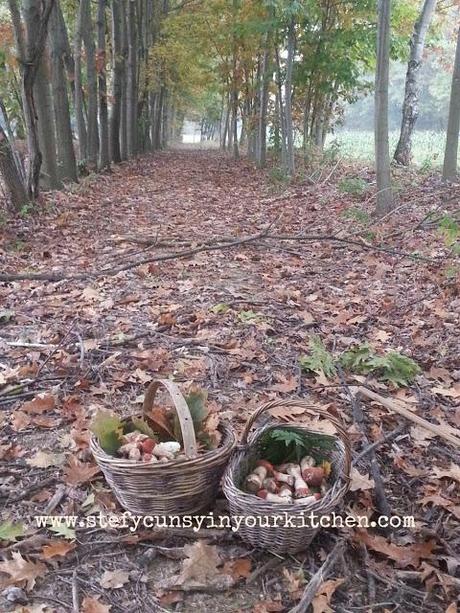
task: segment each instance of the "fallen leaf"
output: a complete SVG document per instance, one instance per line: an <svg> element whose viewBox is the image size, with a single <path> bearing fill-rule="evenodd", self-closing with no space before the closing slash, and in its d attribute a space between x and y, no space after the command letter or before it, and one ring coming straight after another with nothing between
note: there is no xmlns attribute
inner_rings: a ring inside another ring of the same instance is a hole
<svg viewBox="0 0 460 613"><path fill-rule="evenodd" d="M355 467L352 467L350 475L351 480L350 491L363 491L375 488L375 483L373 479L369 478L368 474L364 475L360 473Z"/></svg>
<svg viewBox="0 0 460 613"><path fill-rule="evenodd" d="M355 537L357 541L363 543L370 549L382 554L396 562L399 567L404 568L408 566L412 566L418 568L422 559L431 559L436 545L435 540L430 540L423 543L417 543L403 546L399 546L390 542L382 536L368 532L367 530L357 529L355 532Z"/></svg>
<svg viewBox="0 0 460 613"><path fill-rule="evenodd" d="M337 589L345 580L344 578L340 578L336 579L330 579L321 584L312 602L313 613L334 613L334 609L329 606L334 593Z"/></svg>
<svg viewBox="0 0 460 613"><path fill-rule="evenodd" d="M241 558L239 559L231 560L224 563L223 569L224 573L232 576L236 580L240 578L247 578L251 573L251 568L252 566L250 558Z"/></svg>
<svg viewBox="0 0 460 613"><path fill-rule="evenodd" d="M71 551L75 549L76 546L75 543L64 541L66 540L53 540L48 544L43 546L42 553L44 559L51 559L55 557L62 557Z"/></svg>
<svg viewBox="0 0 460 613"><path fill-rule="evenodd" d="M45 565L39 562L30 562L23 558L20 552L14 551L12 553L12 559L0 562L0 572L7 574L11 577L8 582L9 585L13 584L16 585L25 586L27 590L33 589L37 578L46 574L47 568Z"/></svg>
<svg viewBox="0 0 460 613"><path fill-rule="evenodd" d="M0 540L7 541L15 541L19 537L24 535L24 526L20 523L14 523L10 521L7 521L0 524Z"/></svg>
<svg viewBox="0 0 460 613"><path fill-rule="evenodd" d="M97 598L85 597L82 602L81 611L83 613L109 613L112 605L107 605L103 603Z"/></svg>
<svg viewBox="0 0 460 613"><path fill-rule="evenodd" d="M110 572L110 570L105 571L99 581L99 584L105 589L117 589L123 587L129 580L129 572L124 570L118 569Z"/></svg>
<svg viewBox="0 0 460 613"><path fill-rule="evenodd" d="M449 478L460 482L460 467L452 462L449 469L435 468L433 471L433 476L436 478Z"/></svg>
<svg viewBox="0 0 460 613"><path fill-rule="evenodd" d="M92 480L100 471L100 469L97 465L81 462L76 458L72 456L64 470L64 479L67 484L74 486L80 485Z"/></svg>
<svg viewBox="0 0 460 613"><path fill-rule="evenodd" d="M32 457L26 460L26 462L28 465L40 468L46 468L52 466L58 466L62 465L65 461L65 454L54 454L46 452L41 451L37 451Z"/></svg>
<svg viewBox="0 0 460 613"><path fill-rule="evenodd" d="M26 402L21 406L21 410L27 413L32 414L40 414L46 411L54 409L56 405L56 399L54 395L50 394L37 395L33 400Z"/></svg>
<svg viewBox="0 0 460 613"><path fill-rule="evenodd" d="M200 540L193 544L184 546L184 552L187 557L183 562L179 580L180 583L185 583L192 579L204 583L210 578L219 573L217 567L221 562L217 547Z"/></svg>

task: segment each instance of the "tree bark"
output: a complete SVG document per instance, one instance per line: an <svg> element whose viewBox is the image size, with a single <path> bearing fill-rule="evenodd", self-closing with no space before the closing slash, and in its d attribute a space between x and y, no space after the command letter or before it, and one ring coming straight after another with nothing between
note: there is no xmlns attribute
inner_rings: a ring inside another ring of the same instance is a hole
<svg viewBox="0 0 460 613"><path fill-rule="evenodd" d="M77 132L79 144L79 161L86 164L88 157L88 137L84 109L84 98L82 84L81 50L83 34L82 36L84 21L84 0L80 0L76 21L74 44L74 73L75 77L74 101L77 128Z"/></svg>
<svg viewBox="0 0 460 613"><path fill-rule="evenodd" d="M443 170L443 178L447 180L452 180L457 178L457 165L460 122L460 29L459 27L457 38L456 52L452 80L447 131Z"/></svg>
<svg viewBox="0 0 460 613"><path fill-rule="evenodd" d="M122 12L123 8L121 0L112 0L112 55L113 77L113 100L110 117L110 148L111 158L113 162L117 163L121 161L120 136L121 111L124 68L124 63L122 39Z"/></svg>
<svg viewBox="0 0 460 613"><path fill-rule="evenodd" d="M418 116L418 105L419 89L418 77L421 66L426 36L428 30L433 16L436 4L436 0L424 0L422 10L419 17L415 23L413 32L410 43L410 54L406 76L404 101L403 103L401 128L399 140L394 155L394 160L399 164L406 166L410 164L412 156L412 135Z"/></svg>
<svg viewBox="0 0 460 613"><path fill-rule="evenodd" d="M52 75L51 82L56 130L56 135L59 169L59 175L62 180L77 181L77 173L72 131L66 79L63 58L66 52L65 42L62 37L61 20L62 15L59 2L56 2L50 17L49 38L50 38Z"/></svg>
<svg viewBox="0 0 460 613"><path fill-rule="evenodd" d="M103 170L110 168L109 143L108 108L107 99L106 64L106 45L105 41L106 29L106 18L105 14L106 6L106 0L98 0L97 21L97 39L98 45L96 57L96 61L98 77L99 105L99 127L100 131L99 138L100 142L99 159L99 168Z"/></svg>
<svg viewBox="0 0 460 613"><path fill-rule="evenodd" d="M127 69L127 85L126 89L127 105L127 150L129 158L135 156L137 152L137 108L138 104L137 55L137 37L138 39L136 16L136 0L128 0L127 21L128 58Z"/></svg>
<svg viewBox="0 0 460 613"><path fill-rule="evenodd" d="M27 136L28 150L27 191L30 199L34 200L38 198L40 190L40 171L42 163L42 154L40 149L37 120L34 97L34 87L40 63L46 44L48 23L54 0L48 0L42 5L35 0L24 0L24 9L30 19L37 23L31 23L29 19L25 19L25 41L17 0L9 0L9 5L18 53L21 65L22 89L23 106Z"/></svg>
<svg viewBox="0 0 460 613"><path fill-rule="evenodd" d="M99 141L98 124L98 91L97 80L96 57L96 49L94 39L94 32L91 11L91 4L90 0L80 0L83 6L82 11L82 34L86 55L87 81L88 97L87 120L88 144L88 164L91 170L96 170L98 162Z"/></svg>
<svg viewBox="0 0 460 613"><path fill-rule="evenodd" d="M122 160L128 160L128 116L127 93L127 71L128 49L128 36L127 13L127 0L121 0L121 36L122 46L123 68L122 94L121 99L120 122L120 154Z"/></svg>
<svg viewBox="0 0 460 613"><path fill-rule="evenodd" d="M286 68L285 91L285 113L286 135L286 170L289 176L294 176L295 170L294 129L292 115L292 100L293 78L293 65L296 41L295 30L295 21L292 17L288 27L287 53Z"/></svg>
<svg viewBox="0 0 460 613"><path fill-rule="evenodd" d="M7 134L2 125L1 117L0 120L0 172L10 196L11 202L11 210L14 212L20 211L23 206L27 204L29 200L26 189L21 176L18 170L13 150Z"/></svg>
<svg viewBox="0 0 460 613"><path fill-rule="evenodd" d="M375 215L381 217L393 209L393 200L391 184L389 144L388 121L389 59L390 45L390 26L391 0L378 0L377 58L375 93L375 155L377 186L377 197Z"/></svg>

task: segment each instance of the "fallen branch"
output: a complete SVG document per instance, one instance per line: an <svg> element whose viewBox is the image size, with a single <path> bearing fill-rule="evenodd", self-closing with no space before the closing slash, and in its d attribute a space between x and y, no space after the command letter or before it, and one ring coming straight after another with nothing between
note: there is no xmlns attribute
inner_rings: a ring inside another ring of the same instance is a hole
<svg viewBox="0 0 460 613"><path fill-rule="evenodd" d="M409 420L432 432L455 446L460 448L460 431L452 427L449 427L449 431L446 427L431 423L411 411L402 405L402 403L384 397L361 386L353 388L356 394L359 394L377 402L389 410L405 417ZM456 432L453 435L451 431Z"/></svg>
<svg viewBox="0 0 460 613"><path fill-rule="evenodd" d="M385 247L375 246L362 241L344 238L333 235L280 235L268 234L274 222L260 233L239 239L223 237L215 241L210 241L203 243L199 246L171 253L152 255L122 265L90 272L74 273L64 271L32 273L0 274L0 282L10 282L23 280L59 282L65 280L83 280L108 276L112 276L148 263L187 258L200 253L210 252L248 244L261 240L313 242L329 241L360 248L365 250L386 253L393 256L407 258L435 264L444 258L431 258ZM166 247L167 243L157 243Z"/></svg>
<svg viewBox="0 0 460 613"><path fill-rule="evenodd" d="M312 577L306 587L301 599L298 604L289 611L289 613L305 613L308 609L321 585L327 578L330 572L333 568L338 558L342 555L345 545L345 541L342 539L336 543L334 548L328 556L323 564L319 569Z"/></svg>

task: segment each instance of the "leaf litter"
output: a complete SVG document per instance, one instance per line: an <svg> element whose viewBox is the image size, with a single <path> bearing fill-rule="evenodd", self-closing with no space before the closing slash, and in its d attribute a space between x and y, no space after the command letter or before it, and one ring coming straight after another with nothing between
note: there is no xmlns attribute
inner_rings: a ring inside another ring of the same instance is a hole
<svg viewBox="0 0 460 613"><path fill-rule="evenodd" d="M446 276L441 265L323 241L285 242L263 240L244 247L199 254L193 258L147 263L113 276L53 283L26 281L0 284L1 318L0 403L2 414L0 460L5 468L0 484L5 501L0 528L3 551L0 575L5 590L15 586L41 597L50 611L60 610L51 597L59 574L69 582L65 603L71 607L71 576L77 564L82 613L127 610L128 604L174 606L226 611L239 607L256 612L288 610L301 595L304 586L331 549L335 531L324 531L304 553L279 561L287 575L269 567L252 581L252 574L274 558L268 553L249 550L235 537L205 541L177 533L60 527L39 530L27 519L36 514L76 515L121 512L88 451L89 425L97 411L113 411L123 418L138 412L145 387L154 377L172 375L184 387L190 382L209 391L209 400L231 419L239 433L249 415L261 402L281 396L300 396L344 419L357 453L362 452L361 437L334 364L337 356L369 345L380 371L345 373L349 384L363 383L402 402L425 419L452 428L460 428L458 346L460 302L458 277ZM166 242L177 252L186 240L198 244L213 237L254 235L279 216L280 204L267 173L257 171L244 159L237 163L218 153L167 151L116 168L76 194L56 193L57 207L13 222L0 237L0 254L5 271L59 269L82 272L109 267L116 261L135 261L144 252L167 253ZM315 612L368 604L369 569L378 575L375 601L392 602L402 610L452 611L459 585L457 558L460 543L459 452L417 425L376 449L388 501L394 515L415 515L415 529L350 531L345 559L321 585L312 604ZM319 202L317 187L304 183L285 188L276 233L352 236L357 227L341 213L355 203L337 189L337 180L323 185ZM373 227L375 239L390 249L418 252L428 257L444 252L437 228L418 222L440 203L435 181L403 189L404 211ZM348 508L375 517L374 482L364 457L354 469ZM405 422L374 404L365 403L365 425L372 443ZM183 551L182 561L156 553L145 566L142 561L152 542ZM408 357L409 371L389 370L400 362L381 362L391 352ZM312 418L295 409L273 411L282 422ZM12 247L19 234L28 248L20 253ZM295 578L296 590L286 590L285 577ZM433 194L417 206L417 193ZM52 259L42 257L45 242ZM159 246L148 244L156 235Z"/></svg>

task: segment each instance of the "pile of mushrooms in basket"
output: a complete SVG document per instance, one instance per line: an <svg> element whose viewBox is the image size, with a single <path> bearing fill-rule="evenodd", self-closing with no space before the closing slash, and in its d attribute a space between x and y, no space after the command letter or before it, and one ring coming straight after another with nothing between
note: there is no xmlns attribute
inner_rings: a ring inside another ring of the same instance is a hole
<svg viewBox="0 0 460 613"><path fill-rule="evenodd" d="M294 430L284 429L273 429L265 433L264 439L261 443L261 458L256 461L254 467L244 480L242 489L270 502L295 504L299 502L314 502L321 499L330 488L329 478L331 473L331 462L323 456L324 447L329 441L328 437L321 436L315 437L309 436L309 444L305 444L307 440Z"/></svg>
<svg viewBox="0 0 460 613"><path fill-rule="evenodd" d="M149 413L144 414L143 417L132 417L125 419L111 413L102 411L97 414L93 420L91 428L101 447L106 453L116 458L122 458L137 463L147 463L152 464L183 460L187 459L183 448L182 435L177 413L165 407L157 407ZM219 446L222 435L218 428L219 422L217 413L210 411L206 403L207 397L206 391L193 387L185 399L191 414L197 442L197 454L204 453Z"/></svg>

